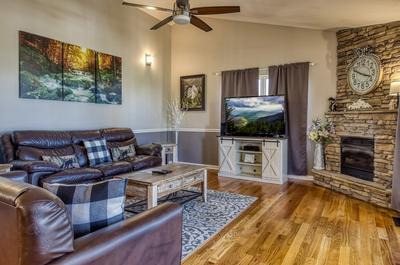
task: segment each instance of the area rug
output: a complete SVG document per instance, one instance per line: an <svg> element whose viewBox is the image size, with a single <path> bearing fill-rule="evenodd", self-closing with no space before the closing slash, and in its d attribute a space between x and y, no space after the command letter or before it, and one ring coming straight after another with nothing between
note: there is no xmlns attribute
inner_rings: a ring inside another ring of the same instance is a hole
<svg viewBox="0 0 400 265"><path fill-rule="evenodd" d="M258 199L254 197L231 193L221 192L212 190L208 190L208 202L203 204L201 197L199 197L183 204L183 220L182 243L182 259L186 258L220 231L254 203ZM135 215L135 214L128 212L125 213L126 219ZM131 204L131 201L126 202Z"/></svg>

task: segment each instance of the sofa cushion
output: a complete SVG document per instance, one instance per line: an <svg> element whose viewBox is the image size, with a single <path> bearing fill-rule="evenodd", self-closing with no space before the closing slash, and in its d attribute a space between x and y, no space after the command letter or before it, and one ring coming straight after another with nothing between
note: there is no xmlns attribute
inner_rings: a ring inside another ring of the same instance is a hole
<svg viewBox="0 0 400 265"><path fill-rule="evenodd" d="M116 175L128 173L132 171L132 167L130 163L129 162L119 161L120 162L115 162L103 164L96 166L95 168L101 171L105 177L111 177Z"/></svg>
<svg viewBox="0 0 400 265"><path fill-rule="evenodd" d="M131 158L124 160L130 163L132 167L135 171L144 169L152 167L160 166L162 162L162 160L160 157L150 156L141 155L137 156L133 157L135 158Z"/></svg>
<svg viewBox="0 0 400 265"><path fill-rule="evenodd" d="M135 136L131 129L127 128L107 128L109 129L105 129L101 130L102 137L103 137L109 142L117 142L126 141L131 139L135 139Z"/></svg>
<svg viewBox="0 0 400 265"><path fill-rule="evenodd" d="M17 151L17 155L18 159L23 160L42 160L43 155L44 156L63 156L74 155L75 151L72 145L70 146L66 146L57 148L47 149L34 147L24 146L19 146Z"/></svg>
<svg viewBox="0 0 400 265"><path fill-rule="evenodd" d="M117 222L124 220L124 208L125 196L126 180L114 179L91 184L78 184L74 185L68 184L54 184L44 183L44 188L56 195L63 201L71 217L75 238L85 235Z"/></svg>
<svg viewBox="0 0 400 265"><path fill-rule="evenodd" d="M107 147L106 140L104 139L100 139L102 140L84 141L84 144L86 149L89 162L90 166L95 166L103 163L107 163L112 161L111 158L109 151Z"/></svg>
<svg viewBox="0 0 400 265"><path fill-rule="evenodd" d="M70 155L66 156L44 156L42 157L44 161L51 162L57 165L61 168L63 169L80 168L79 162L77 156L75 155Z"/></svg>
<svg viewBox="0 0 400 265"><path fill-rule="evenodd" d="M125 159L132 158L136 156L135 146L132 144L130 144L130 145L112 148L110 150L112 156L112 160L115 162L124 160Z"/></svg>
<svg viewBox="0 0 400 265"><path fill-rule="evenodd" d="M103 176L103 174L100 170L92 168L78 168L74 169L68 169L46 177L41 178L42 187L44 183L48 183L52 184L57 183L70 184L85 183L89 183L102 180Z"/></svg>
<svg viewBox="0 0 400 265"><path fill-rule="evenodd" d="M18 146L27 146L40 148L47 149L54 148L58 148L70 145L72 145L72 141L71 136L69 132L61 131L15 131L14 134L15 144Z"/></svg>

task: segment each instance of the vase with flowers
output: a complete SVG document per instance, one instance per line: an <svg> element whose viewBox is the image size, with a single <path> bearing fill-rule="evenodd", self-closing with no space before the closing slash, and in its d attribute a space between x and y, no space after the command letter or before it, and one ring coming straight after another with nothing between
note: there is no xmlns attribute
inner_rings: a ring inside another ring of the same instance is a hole
<svg viewBox="0 0 400 265"><path fill-rule="evenodd" d="M321 119L322 118L318 118L313 120L308 135L309 139L316 143L314 153L314 164L313 168L317 170L325 170L325 156L324 158L325 150L325 146L332 141L332 135L334 131L334 127L332 123L325 118Z"/></svg>

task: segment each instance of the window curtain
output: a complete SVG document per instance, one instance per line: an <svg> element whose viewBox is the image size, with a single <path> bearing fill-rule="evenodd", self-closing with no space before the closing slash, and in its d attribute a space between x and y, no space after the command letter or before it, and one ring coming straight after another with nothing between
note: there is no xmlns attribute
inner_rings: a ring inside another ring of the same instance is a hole
<svg viewBox="0 0 400 265"><path fill-rule="evenodd" d="M222 79L221 108L221 121L225 122L225 112L224 99L227 97L235 97L254 96L258 96L259 68L252 68L250 69L227 71L222 72L221 79Z"/></svg>
<svg viewBox="0 0 400 265"><path fill-rule="evenodd" d="M400 212L400 107L399 105L398 110L397 124L396 133L395 145L394 158L393 173L392 186L392 190L391 207L396 210Z"/></svg>
<svg viewBox="0 0 400 265"><path fill-rule="evenodd" d="M288 137L288 174L295 175L307 175L307 116L308 96L309 74L309 62L304 63L296 63L269 67L269 95L285 95L286 97L287 110L286 117L286 129Z"/></svg>

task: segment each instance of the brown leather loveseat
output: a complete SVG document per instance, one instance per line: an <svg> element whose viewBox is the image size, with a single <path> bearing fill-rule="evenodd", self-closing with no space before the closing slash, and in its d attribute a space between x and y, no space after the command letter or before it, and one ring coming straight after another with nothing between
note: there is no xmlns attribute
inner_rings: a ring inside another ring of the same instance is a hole
<svg viewBox="0 0 400 265"><path fill-rule="evenodd" d="M177 265L181 264L182 209L178 204L166 203L143 213L74 240L72 228L65 205L58 197L42 188L28 184L14 181L0 177L0 265L136 265Z"/></svg>
<svg viewBox="0 0 400 265"><path fill-rule="evenodd" d="M12 134L6 134L2 136L2 142L4 150L5 162L13 164L12 170L25 170L28 174L28 182L32 184L41 186L42 182L71 184L76 183L86 183L99 181L105 179L110 178L116 175L161 165L161 146L154 144L138 146L135 135L131 129L123 128L111 128L107 129L79 131L16 131ZM104 164L94 167L90 167L84 146L82 141L105 138L109 148L125 146L134 143L137 155L133 158L121 161ZM57 156L76 155L79 161L80 168L62 170L56 164L42 160L43 155L52 156Z"/></svg>

